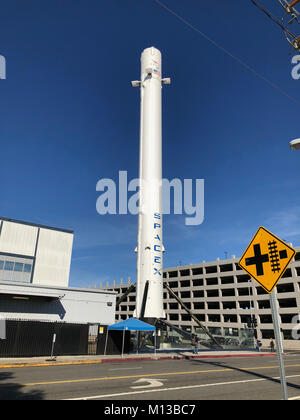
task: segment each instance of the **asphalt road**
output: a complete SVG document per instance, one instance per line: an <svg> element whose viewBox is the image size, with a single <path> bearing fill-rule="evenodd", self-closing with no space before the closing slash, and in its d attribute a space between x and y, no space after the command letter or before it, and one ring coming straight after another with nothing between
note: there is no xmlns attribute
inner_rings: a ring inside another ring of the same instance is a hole
<svg viewBox="0 0 300 420"><path fill-rule="evenodd" d="M55 400L72 399L103 400L153 401L210 400L281 400L282 396L277 357L243 357L241 358L223 358L188 360L174 360L93 364L87 365L54 366L42 367L8 368L0 369L0 400ZM285 357L285 364L288 387L289 398L300 399L300 354L290 354Z"/></svg>

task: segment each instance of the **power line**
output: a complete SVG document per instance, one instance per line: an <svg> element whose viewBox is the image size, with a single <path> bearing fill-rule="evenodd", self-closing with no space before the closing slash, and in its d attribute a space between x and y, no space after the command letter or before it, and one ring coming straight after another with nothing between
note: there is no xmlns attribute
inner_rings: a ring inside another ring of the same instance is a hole
<svg viewBox="0 0 300 420"><path fill-rule="evenodd" d="M231 53L231 52L215 41L184 18L168 7L163 3L159 0L154 0L158 5L166 10L187 26L199 34L217 48L233 59L249 71L262 80L274 89L281 93L283 95L299 105L300 105L300 101L290 95L277 85L258 72L238 57Z"/></svg>
<svg viewBox="0 0 300 420"><path fill-rule="evenodd" d="M250 0L251 2L265 14L275 23L285 32L287 32L291 35L293 36L281 22L275 17L265 8L259 3L258 2L254 0Z"/></svg>
<svg viewBox="0 0 300 420"><path fill-rule="evenodd" d="M289 31L286 26L283 25L282 22L272 15L268 10L264 8L261 4L254 0L250 0L251 2L265 14L276 24L287 34L293 38L295 39L296 38L294 34Z"/></svg>

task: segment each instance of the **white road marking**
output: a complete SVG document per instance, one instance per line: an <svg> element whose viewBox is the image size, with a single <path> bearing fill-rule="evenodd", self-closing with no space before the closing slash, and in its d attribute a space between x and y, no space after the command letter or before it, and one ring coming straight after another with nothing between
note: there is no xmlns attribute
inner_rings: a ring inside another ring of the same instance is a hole
<svg viewBox="0 0 300 420"><path fill-rule="evenodd" d="M133 389L149 388L153 388L162 386L164 385L162 381L161 383L161 380L165 380L161 378L159 382L158 380L146 378L141 378L134 382L135 383L147 383L146 385L132 386L130 387Z"/></svg>
<svg viewBox="0 0 300 420"><path fill-rule="evenodd" d="M201 384L197 385L187 386L159 389L155 389L139 391L135 391L119 393L102 395L86 397L84 397L69 399L67 400L86 400L106 398L117 397L132 395L154 392L172 391L201 388L207 387L222 386L226 385L243 384L254 382L262 382L270 379L256 379L236 381L227 382L223 382L208 384ZM289 378L300 377L300 375L290 375L285 378ZM274 377L271 379L280 379L280 377Z"/></svg>
<svg viewBox="0 0 300 420"><path fill-rule="evenodd" d="M142 369L142 367L135 367L133 368L117 368L109 369L109 371L113 371L124 370L133 370Z"/></svg>

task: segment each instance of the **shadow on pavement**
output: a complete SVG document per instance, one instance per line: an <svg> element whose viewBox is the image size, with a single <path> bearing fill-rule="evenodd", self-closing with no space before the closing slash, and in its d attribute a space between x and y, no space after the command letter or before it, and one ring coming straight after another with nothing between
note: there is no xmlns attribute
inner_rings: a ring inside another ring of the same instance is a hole
<svg viewBox="0 0 300 420"><path fill-rule="evenodd" d="M24 386L20 384L10 382L4 383L9 380L9 381L13 378L13 374L8 372L0 372L0 400L43 400L43 392L39 391L34 391L24 392Z"/></svg>
<svg viewBox="0 0 300 420"><path fill-rule="evenodd" d="M199 367L199 364L213 366L220 368L229 369L236 372L245 373L253 377L267 380L274 383L280 384L280 379L276 379L266 375L252 371L248 369L240 368L231 365L224 362L215 362L211 361L197 360L194 359L190 361L194 364L197 364ZM287 386L296 389L300 390L300 386L289 382L287 382ZM278 377L279 375L279 369L278 371Z"/></svg>

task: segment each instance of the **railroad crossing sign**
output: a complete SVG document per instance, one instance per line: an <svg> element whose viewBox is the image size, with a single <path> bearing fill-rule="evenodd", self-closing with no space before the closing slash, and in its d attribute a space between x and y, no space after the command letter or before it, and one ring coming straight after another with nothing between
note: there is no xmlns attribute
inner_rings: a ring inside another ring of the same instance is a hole
<svg viewBox="0 0 300 420"><path fill-rule="evenodd" d="M295 254L295 250L288 245L273 234L263 227L260 227L243 255L239 262L239 266L244 270L269 293L271 293L288 266Z"/></svg>

